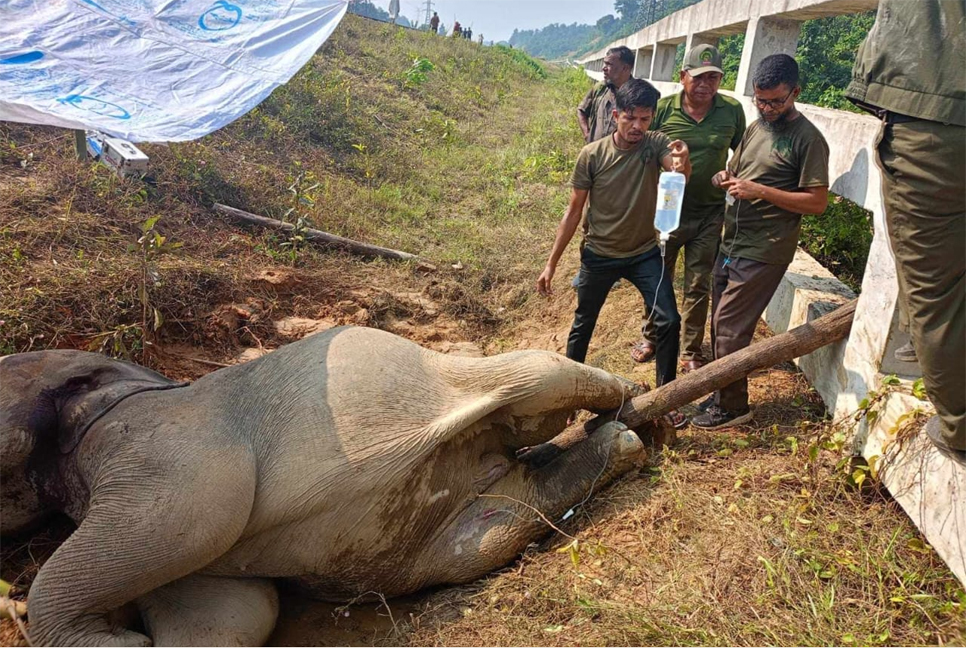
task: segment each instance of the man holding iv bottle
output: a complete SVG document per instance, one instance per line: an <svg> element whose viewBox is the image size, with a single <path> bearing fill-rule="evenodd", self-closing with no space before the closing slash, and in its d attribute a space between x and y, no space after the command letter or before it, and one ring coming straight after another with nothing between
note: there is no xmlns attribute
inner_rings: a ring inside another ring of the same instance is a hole
<svg viewBox="0 0 966 648"><path fill-rule="evenodd" d="M829 148L820 131L795 108L795 100L800 93L798 64L787 53L764 57L753 76L754 102L761 117L748 127L727 168L714 176L712 182L728 191L724 230L713 273L711 330L715 360L733 353L750 345L757 324L792 260L798 243L802 214L822 214L827 206ZM691 423L699 428L712 429L736 425L750 420L752 416L748 401L747 379L743 378L721 389L698 407L704 412L693 418Z"/></svg>
<svg viewBox="0 0 966 648"><path fill-rule="evenodd" d="M567 357L583 363L601 309L612 286L620 278L628 279L642 293L657 336L656 383L662 385L676 378L680 323L670 278L665 278L662 254L670 230L662 232L660 245L655 228L655 212L659 197L659 177L661 170L679 172L665 180L661 207L677 207L676 213L679 218L682 187L691 170L688 148L685 143L649 129L660 94L650 83L632 78L617 91L614 114L617 130L611 135L586 145L579 154L571 181L572 189L569 205L558 227L549 259L537 282L539 294L549 295L557 264L579 225L584 206L588 202L586 231L577 290L577 307L567 346ZM688 423L682 415L673 412L669 418L677 428Z"/></svg>

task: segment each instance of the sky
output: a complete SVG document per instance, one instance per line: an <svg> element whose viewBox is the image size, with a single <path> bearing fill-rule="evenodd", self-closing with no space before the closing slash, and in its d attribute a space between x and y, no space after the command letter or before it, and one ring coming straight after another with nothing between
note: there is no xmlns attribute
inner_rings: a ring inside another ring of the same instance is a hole
<svg viewBox="0 0 966 648"><path fill-rule="evenodd" d="M454 18L464 26L471 26L475 38L482 33L487 41L508 40L514 29L537 29L552 23L576 23L594 24L602 16L614 13L614 0L433 0L434 6L447 30L451 31ZM417 19L421 22L425 14L425 0L400 0L402 14L412 20ZM371 0L378 6L388 10L389 0Z"/></svg>

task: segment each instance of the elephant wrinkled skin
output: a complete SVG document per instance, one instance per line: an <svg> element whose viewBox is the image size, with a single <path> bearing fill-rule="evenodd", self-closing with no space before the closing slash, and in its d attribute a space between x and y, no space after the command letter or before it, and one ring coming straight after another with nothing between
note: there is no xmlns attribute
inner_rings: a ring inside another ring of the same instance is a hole
<svg viewBox="0 0 966 648"><path fill-rule="evenodd" d="M574 409L609 410L630 398L629 386L604 372L548 352L522 351L480 359L440 355L391 334L367 328L339 328L295 342L253 362L217 371L185 386L146 369L91 353L55 349L0 358L1 533L19 532L54 510L66 511L80 526L41 568L29 592L30 632L35 643L70 645L130 645L169 644L254 645L267 640L279 610L274 579L285 579L328 601L344 601L368 592L399 596L430 585L468 582L506 564L549 529L535 510L555 520L615 477L638 465L645 454L640 439L619 423L607 423L541 467L516 460L519 449L549 441L562 430ZM113 625L107 613L135 601L147 635Z"/></svg>

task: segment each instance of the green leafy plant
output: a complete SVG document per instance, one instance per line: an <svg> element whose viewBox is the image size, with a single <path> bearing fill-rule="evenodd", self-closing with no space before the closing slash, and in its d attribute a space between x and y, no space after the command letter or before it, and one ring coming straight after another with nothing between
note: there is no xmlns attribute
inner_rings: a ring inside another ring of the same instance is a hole
<svg viewBox="0 0 966 648"><path fill-rule="evenodd" d="M160 310L152 303L151 292L163 284L158 264L160 258L182 247L183 243L170 241L156 229L161 216L153 216L141 224L141 235L134 244L128 245L128 251L139 254L140 266L138 289L138 299L141 306L141 322L134 324L123 324L94 336L89 346L90 350L98 350L113 356L131 359L133 355L142 354L153 336L163 325L164 319Z"/></svg>
<svg viewBox="0 0 966 648"><path fill-rule="evenodd" d="M424 84L428 79L428 73L433 71L435 68L434 64L426 58L418 57L413 60L412 66L406 72L404 76L404 80L406 87L415 87Z"/></svg>
<svg viewBox="0 0 966 648"><path fill-rule="evenodd" d="M286 222L292 222L294 227L287 240L279 245L286 250L290 262L294 265L297 261L298 255L306 240L305 233L312 223L306 210L314 207L316 200L316 192L321 185L316 179L313 172L304 168L300 162L295 162L289 178L290 183L287 190L290 196L290 205L284 214L282 220Z"/></svg>

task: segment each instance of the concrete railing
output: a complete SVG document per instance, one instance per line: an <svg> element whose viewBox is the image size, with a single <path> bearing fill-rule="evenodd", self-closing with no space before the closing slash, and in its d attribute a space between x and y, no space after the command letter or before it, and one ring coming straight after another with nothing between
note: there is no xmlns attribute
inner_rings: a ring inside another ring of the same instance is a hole
<svg viewBox="0 0 966 648"><path fill-rule="evenodd" d="M880 179L873 148L878 139L880 123L873 117L798 103L798 109L821 130L830 146L830 190L873 212L874 234L850 339L819 350L797 362L836 420L850 421L870 392L880 390L883 376L894 373L903 378L903 387L883 400L878 416L860 419L855 436L856 450L869 459L877 456L883 482L962 583L966 584L966 469L938 453L921 433L894 443L911 411L932 409L930 405L911 396L911 382L920 375L919 365L895 361L893 351L910 339L898 329L898 286L884 219ZM716 44L723 36L745 33L735 92L729 93L741 102L750 123L759 117L752 101L752 72L764 57L777 53L795 54L803 20L868 11L877 8L879 0L705 0L677 12L578 61L590 76L600 81L605 50L622 44L636 52L634 77L649 79L664 96L681 91L673 76L678 45ZM780 332L808 321L854 296L851 291L804 251L799 251L763 317L772 330Z"/></svg>

